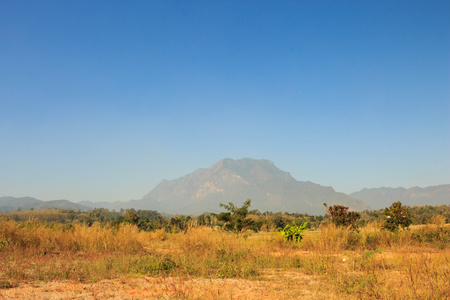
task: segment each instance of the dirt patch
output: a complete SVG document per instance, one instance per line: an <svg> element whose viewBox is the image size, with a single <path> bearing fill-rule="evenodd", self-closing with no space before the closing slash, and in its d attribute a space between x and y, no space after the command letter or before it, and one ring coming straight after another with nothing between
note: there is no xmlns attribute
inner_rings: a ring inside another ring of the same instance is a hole
<svg viewBox="0 0 450 300"><path fill-rule="evenodd" d="M95 283L54 282L42 283L24 283L14 289L0 290L0 299L318 299L333 299L329 292L321 289L320 282L316 277L293 271L282 271L272 270L267 272L258 280L189 278L181 277L160 278L146 277L105 280Z"/></svg>

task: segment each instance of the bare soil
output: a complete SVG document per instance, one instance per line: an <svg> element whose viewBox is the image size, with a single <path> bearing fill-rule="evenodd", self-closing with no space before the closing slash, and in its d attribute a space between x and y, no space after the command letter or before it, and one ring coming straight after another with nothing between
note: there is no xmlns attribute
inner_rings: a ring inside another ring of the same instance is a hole
<svg viewBox="0 0 450 300"><path fill-rule="evenodd" d="M104 280L94 283L81 283L66 281L57 281L45 283L23 283L18 287L0 290L0 299L135 299L278 299L336 299L329 291L323 289L315 276L308 275L295 271L291 272L274 270L264 274L259 280L229 279L183 278L173 277L166 278L144 277L129 277L111 280Z"/></svg>

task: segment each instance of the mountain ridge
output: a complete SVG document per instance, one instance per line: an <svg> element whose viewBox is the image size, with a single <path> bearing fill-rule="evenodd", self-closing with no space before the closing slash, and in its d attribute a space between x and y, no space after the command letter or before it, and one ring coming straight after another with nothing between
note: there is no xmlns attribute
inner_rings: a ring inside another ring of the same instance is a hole
<svg viewBox="0 0 450 300"><path fill-rule="evenodd" d="M65 200L43 201L30 197L15 198L11 197L0 197L0 211L13 211L18 209L63 208L71 208L83 210L88 210L94 208L105 208L118 210L131 208L140 209L156 210L162 213L177 214L196 214L221 211L218 203L225 203L232 202L239 205L249 198L252 200L252 208L262 211L283 212L296 212L312 214L325 214L324 202L329 205L340 204L348 206L353 210L378 209L390 206L394 201L400 201L405 205L431 205L450 204L450 185L442 185L424 188L414 187L407 189L401 187L397 188L366 188L348 195L344 193L336 192L331 186L324 186L308 181L298 181L288 172L278 169L271 160L244 158L235 160L227 157L217 162L208 168L200 168L187 175L171 180L164 179L141 199L121 202L101 202L83 201L76 203ZM409 196L405 200L404 195ZM434 195L431 199L429 194Z"/></svg>
<svg viewBox="0 0 450 300"><path fill-rule="evenodd" d="M59 209L79 209L82 211L86 211L91 209L91 207L83 205L79 203L75 203L67 200L53 200L47 201L39 200L35 198L31 197L19 197L5 196L0 198L0 211L4 212L8 212L20 210L25 210L36 209L36 210L43 209Z"/></svg>
<svg viewBox="0 0 450 300"><path fill-rule="evenodd" d="M404 205L412 206L419 205L430 205L434 206L443 204L448 205L450 204L450 184L431 186L423 188L416 186L409 188L398 187L396 188L387 187L371 188L364 188L360 191L349 194L351 197L359 199L363 201L374 209L381 209L389 206L394 202L400 201Z"/></svg>
<svg viewBox="0 0 450 300"><path fill-rule="evenodd" d="M278 169L272 161L262 159L258 160L247 158L235 160L226 157L208 168L202 168L184 176L170 181L163 180L151 191L144 195L143 199L137 201L147 202L159 207L169 213L189 213L216 212L220 211L219 203L233 202L238 204L248 198L252 199L252 207L261 211L273 211L302 212L314 214L321 214L325 213L323 202L333 205L338 203L347 205L356 210L368 209L369 207L359 200L354 199L343 193L336 193L332 187L326 187L310 182L303 182L295 180L289 173Z"/></svg>

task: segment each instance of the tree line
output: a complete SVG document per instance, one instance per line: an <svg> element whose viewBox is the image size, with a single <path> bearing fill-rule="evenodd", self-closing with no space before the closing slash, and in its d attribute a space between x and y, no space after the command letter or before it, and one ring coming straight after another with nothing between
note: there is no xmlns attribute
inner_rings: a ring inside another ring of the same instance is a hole
<svg viewBox="0 0 450 300"><path fill-rule="evenodd" d="M35 219L46 222L56 222L66 224L76 222L91 225L97 222L101 224L116 226L122 223L134 224L142 230L148 231L162 229L168 232L177 232L185 230L190 227L204 226L237 232L245 230L262 231L278 231L290 224L302 224L307 222L307 228L311 230L318 229L321 224L333 223L346 226L350 229L360 227L370 222L383 222L397 218L395 211L400 214L404 212L405 219L403 224L413 225L432 224L437 222L450 223L450 205L431 206L429 205L412 207L399 205L389 208L359 212L350 212L348 207L337 205L327 207L328 214L322 215L311 215L302 213L272 212L260 212L256 210L250 210L251 202L249 198L240 208L231 203L220 205L226 211L219 213L207 213L195 216L161 214L154 210L146 210L124 209L117 211L104 208L96 208L86 212L72 209L55 209L35 210L0 213L0 218L5 218L17 221L26 221L30 219ZM401 220L397 219L395 226L401 224ZM389 216L390 208L392 212Z"/></svg>

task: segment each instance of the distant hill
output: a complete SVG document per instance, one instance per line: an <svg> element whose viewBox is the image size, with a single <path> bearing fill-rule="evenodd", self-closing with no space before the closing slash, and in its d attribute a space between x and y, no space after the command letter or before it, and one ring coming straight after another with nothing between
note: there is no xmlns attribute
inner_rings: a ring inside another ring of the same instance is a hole
<svg viewBox="0 0 450 300"><path fill-rule="evenodd" d="M82 204L113 209L128 208L156 210L160 212L175 214L200 214L206 212L219 212L224 210L219 207L219 203L225 203L232 202L239 206L249 197L252 201L251 209L257 209L262 212L268 211L277 212L299 212L311 214L325 214L324 202L330 205L337 204L342 204L359 211L370 208L360 200L354 199L343 193L335 192L332 188L309 182L296 181L290 174L279 169L269 160L256 160L247 158L238 160L228 159L223 159L209 168L197 170L186 176L170 181L164 180L140 200L134 200L127 202L103 203L99 205L84 202Z"/></svg>
<svg viewBox="0 0 450 300"><path fill-rule="evenodd" d="M60 200L44 201L40 200L30 197L24 197L18 198L12 197L6 196L8 197L0 197L0 211L4 212L8 212L20 210L24 210L37 209L35 210L44 209L79 209L82 211L86 211L91 209L90 207L68 201L69 200Z"/></svg>
<svg viewBox="0 0 450 300"><path fill-rule="evenodd" d="M160 208L161 206L156 203L149 204L147 201L137 200L132 200L128 201L124 201L108 202L100 201L102 202L84 201L79 202L77 203L88 207L91 209L96 208L105 208L118 211L122 209L127 209L131 208L139 210L139 209L146 210L156 210Z"/></svg>
<svg viewBox="0 0 450 300"><path fill-rule="evenodd" d="M251 209L257 209L262 212L268 211L275 212L295 212L312 214L316 215L325 213L324 202L329 205L340 204L348 206L353 210L359 211L367 209L380 209L390 206L393 202L400 201L405 205L450 205L450 184L423 188L415 187L407 189L403 188L379 188L365 189L348 195L334 191L333 187L328 187L310 182L297 181L288 173L277 168L272 161L264 160L257 160L248 158L236 160L227 158L220 161L209 168L197 170L183 177L173 180L164 180L141 199L124 202L96 202L86 201L75 203L65 200L43 201L30 197L15 198L11 197L0 197L0 211L7 212L20 210L53 208L89 210L93 208L105 208L117 210L131 208L138 209L155 210L161 213L176 214L199 214L207 212L219 212L224 210L218 204L232 202L239 206L249 197L252 201Z"/></svg>
<svg viewBox="0 0 450 300"><path fill-rule="evenodd" d="M362 200L373 209L381 209L389 206L394 202L400 201L402 204L411 206L418 205L430 205L434 206L443 204L450 205L450 184L444 185L425 187L427 188L413 187L408 189L400 187L398 188L387 188L389 187L373 188L369 189L365 188L358 192L351 193L349 196Z"/></svg>

